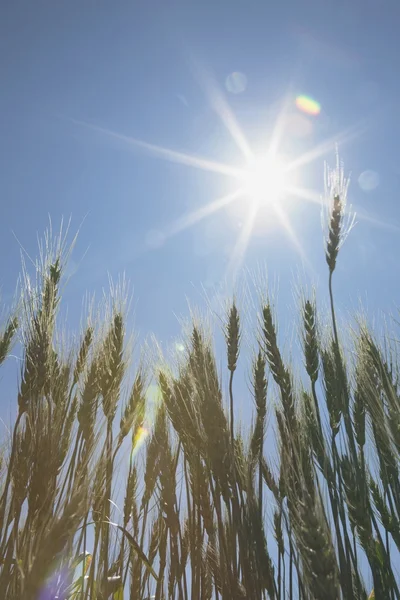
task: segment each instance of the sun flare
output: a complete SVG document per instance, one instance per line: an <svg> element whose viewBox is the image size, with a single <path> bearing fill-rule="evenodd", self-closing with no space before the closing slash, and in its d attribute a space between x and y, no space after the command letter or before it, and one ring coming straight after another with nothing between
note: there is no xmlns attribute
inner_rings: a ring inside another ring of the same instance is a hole
<svg viewBox="0 0 400 600"><path fill-rule="evenodd" d="M292 99L290 95L285 97L278 115L261 152L254 152L225 97L220 91L216 82L202 68L196 73L211 106L229 133L246 164L228 163L160 146L85 122L69 119L74 123L118 141L133 149L139 149L153 156L189 167L224 176L231 186L226 193L185 213L159 230L155 230L157 243L148 242L146 237L145 248L159 248L170 238L221 211L226 212L239 231L228 264L227 273L235 277L241 265L252 234L280 226L304 260L304 264L308 263L291 221L295 218L296 205L311 202L320 206L321 198L314 190L301 186L299 179L299 168L311 163L336 147L338 142L344 143L355 137L364 130L360 124L331 139L326 140L296 157L280 154L282 141L287 131L287 118L290 114ZM320 112L320 105L309 97L298 97L296 106L304 112L316 115ZM136 444L138 448L147 432L141 430Z"/></svg>
<svg viewBox="0 0 400 600"><path fill-rule="evenodd" d="M246 196L255 201L257 205L274 204L281 199L285 189L285 167L282 161L275 157L261 156L252 161L242 174L243 190Z"/></svg>

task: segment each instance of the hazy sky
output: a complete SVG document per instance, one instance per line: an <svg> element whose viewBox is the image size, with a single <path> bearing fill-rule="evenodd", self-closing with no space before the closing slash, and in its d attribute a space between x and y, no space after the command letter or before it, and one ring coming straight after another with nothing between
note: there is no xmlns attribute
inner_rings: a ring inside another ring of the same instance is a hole
<svg viewBox="0 0 400 600"><path fill-rule="evenodd" d="M244 236L250 205L242 198L184 229L194 219L188 216L238 188L233 176L194 168L182 153L241 168L245 164L244 139L255 153L266 152L279 120L281 134L278 151L293 161L305 162L295 173L297 184L318 196L323 190L323 160L335 163L334 143L337 139L346 168L352 175L349 198L361 215L340 256L335 283L343 311L357 305L360 296L371 310L393 308L399 301L400 239L396 225L400 224L399 93L400 43L398 33L400 6L397 0L259 0L144 1L134 0L3 0L0 11L0 284L6 297L13 290L19 267L19 247L13 233L33 256L36 251L36 235L44 231L50 215L55 226L72 215L72 232L83 223L71 266L81 263L65 292L72 320L78 316L84 291L97 291L107 284L107 272L115 277L124 270L133 287L136 327L143 334L153 331L165 342L180 331L175 315L187 314L187 297L194 304L201 302L203 285L211 296L223 277L241 262L252 272L261 264L268 267L272 280L279 276L283 312L292 300L290 289L299 270L320 284L323 298L326 273L323 252L319 205L291 195L280 204L297 240L297 248L280 219L270 210L259 211L244 255ZM295 99L300 95L311 96L320 106L319 114L310 116L296 107ZM174 150L172 161L145 144ZM380 221L379 226L361 218L363 214ZM129 137L144 143L130 143Z"/></svg>

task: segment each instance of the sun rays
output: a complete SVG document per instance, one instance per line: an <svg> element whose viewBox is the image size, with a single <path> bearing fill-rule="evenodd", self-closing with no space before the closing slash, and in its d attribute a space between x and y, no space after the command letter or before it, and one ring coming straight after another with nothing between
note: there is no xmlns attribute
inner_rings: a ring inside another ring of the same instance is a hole
<svg viewBox="0 0 400 600"><path fill-rule="evenodd" d="M240 167L230 164L160 146L82 121L70 120L75 124L89 129L116 142L124 144L129 148L136 148L153 156L189 167L217 174L227 178L233 189L223 197L217 198L165 225L162 230L163 241L170 238L210 217L220 211L229 210L229 206L239 202L245 203L246 214L230 257L227 274L234 274L243 261L260 209L268 207L269 214L273 214L276 225L281 227L302 258L303 263L310 267L288 215L289 205L286 201L289 197L292 202L304 202L321 205L321 195L300 185L296 176L299 169L332 151L338 143L343 144L360 135L364 128L362 123L341 133L333 139L328 139L290 161L282 158L280 151L285 130L285 118L291 107L291 96L287 95L278 114L266 147L263 152L257 153L253 151L224 95L218 87L213 79L204 69L196 68L196 76L200 85L207 97L209 103L230 135L233 142L243 156L243 163Z"/></svg>
<svg viewBox="0 0 400 600"><path fill-rule="evenodd" d="M150 143L86 122L74 119L69 119L72 123L82 126L107 137L111 140L122 142L128 146L137 148L152 155L174 163L180 164L202 170L219 174L233 177L237 175L237 169L233 166L210 160L206 158L196 156L184 153Z"/></svg>
<svg viewBox="0 0 400 600"><path fill-rule="evenodd" d="M170 237L193 226L209 216L224 208L236 200L237 200L243 196L243 190L239 189L232 193L224 196L205 205L197 210L184 215L172 223L166 230L166 236Z"/></svg>
<svg viewBox="0 0 400 600"><path fill-rule="evenodd" d="M254 160L254 154L241 128L226 99L217 85L210 73L198 64L192 66L193 67L197 81L205 94L210 106L216 113L228 132L237 147L241 152L248 163Z"/></svg>

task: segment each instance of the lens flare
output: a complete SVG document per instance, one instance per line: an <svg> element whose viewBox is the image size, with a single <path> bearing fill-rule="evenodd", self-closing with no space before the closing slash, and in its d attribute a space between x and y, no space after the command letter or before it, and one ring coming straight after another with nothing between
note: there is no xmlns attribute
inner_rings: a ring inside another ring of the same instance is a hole
<svg viewBox="0 0 400 600"><path fill-rule="evenodd" d="M226 79L226 87L229 92L233 94L239 94L245 91L247 84L247 78L245 74L238 72L232 72Z"/></svg>
<svg viewBox="0 0 400 600"><path fill-rule="evenodd" d="M298 109L310 115L317 116L321 111L321 107L319 103L315 100L308 96L304 95L301 95L296 98L296 105Z"/></svg>
<svg viewBox="0 0 400 600"><path fill-rule="evenodd" d="M379 183L379 174L372 170L367 170L361 173L359 177L358 182L362 190L368 192L372 191L378 187Z"/></svg>
<svg viewBox="0 0 400 600"><path fill-rule="evenodd" d="M148 427L142 426L140 427L139 427L136 433L133 443L133 452L137 452L143 444L149 433Z"/></svg>
<svg viewBox="0 0 400 600"><path fill-rule="evenodd" d="M92 555L89 553L87 553L84 564L84 575L86 575L92 562Z"/></svg>

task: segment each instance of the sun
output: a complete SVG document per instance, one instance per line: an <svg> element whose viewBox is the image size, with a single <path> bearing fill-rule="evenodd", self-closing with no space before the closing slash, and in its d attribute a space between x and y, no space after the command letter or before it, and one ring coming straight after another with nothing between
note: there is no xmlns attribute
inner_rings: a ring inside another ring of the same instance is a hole
<svg viewBox="0 0 400 600"><path fill-rule="evenodd" d="M286 185L285 168L284 162L279 158L266 155L257 157L245 168L240 177L243 187L244 196L254 201L258 205L272 205L281 200L284 194Z"/></svg>
<svg viewBox="0 0 400 600"><path fill-rule="evenodd" d="M162 246L170 238L212 216L221 211L227 215L237 228L237 237L228 261L227 276L235 277L242 263L250 240L255 231L269 231L273 228L281 228L296 248L306 265L307 260L292 224L297 206L306 202L320 205L321 199L319 194L300 185L299 168L311 163L336 147L338 142L344 143L363 131L356 127L343 132L334 139L325 140L302 154L294 157L288 145L286 116L290 115L291 94L283 99L282 106L267 137L257 142L263 144L255 151L247 139L226 99L214 81L201 71L200 81L211 106L230 135L244 162L239 165L236 161L232 164L164 147L89 123L70 119L75 124L94 131L129 147L172 162L224 177L228 183L226 193L202 204L193 210L185 213L156 231L157 244L145 241L144 250Z"/></svg>

